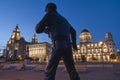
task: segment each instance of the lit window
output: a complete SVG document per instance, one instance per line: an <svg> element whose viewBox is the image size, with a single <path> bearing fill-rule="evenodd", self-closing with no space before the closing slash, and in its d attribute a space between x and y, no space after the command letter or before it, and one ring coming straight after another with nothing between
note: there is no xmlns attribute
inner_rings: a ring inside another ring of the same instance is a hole
<svg viewBox="0 0 120 80"><path fill-rule="evenodd" d="M90 45L93 47L93 44Z"/></svg>
<svg viewBox="0 0 120 80"><path fill-rule="evenodd" d="M90 47L89 43L87 46Z"/></svg>
<svg viewBox="0 0 120 80"><path fill-rule="evenodd" d="M95 47L97 47L97 43L96 42Z"/></svg>

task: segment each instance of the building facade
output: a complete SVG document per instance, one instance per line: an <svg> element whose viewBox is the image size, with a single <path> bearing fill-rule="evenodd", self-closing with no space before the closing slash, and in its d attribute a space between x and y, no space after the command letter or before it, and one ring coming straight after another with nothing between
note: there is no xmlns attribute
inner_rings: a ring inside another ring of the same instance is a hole
<svg viewBox="0 0 120 80"><path fill-rule="evenodd" d="M90 33L87 29L83 29L79 37L80 38L80 42L77 46L78 48L78 52L74 52L73 56L75 61L81 61L83 56L84 57L85 57L87 62L94 62L92 61L97 62L104 62L102 61L106 62L109 62L110 60L110 56L111 54L115 54L116 52L115 45L113 39L112 34L108 32L109 33L106 33L105 37L105 41L95 42L93 42L92 37Z"/></svg>
<svg viewBox="0 0 120 80"><path fill-rule="evenodd" d="M27 53L27 55L35 60L38 59L39 62L47 62L48 61L48 57L51 49L51 44L50 44L46 42L38 43L36 35L34 35L32 39L32 43L27 44L26 47L27 51L26 49Z"/></svg>
<svg viewBox="0 0 120 80"><path fill-rule="evenodd" d="M38 43L35 33L34 35L31 42L24 41L26 40L22 37L21 38L20 31L18 25L17 25L13 31L11 36L7 43L6 48L6 53L4 54L6 58L6 60L10 60L8 59L13 60L19 59L22 60L24 59L26 55L32 58L39 58L39 60L41 63L44 59L44 62L47 58L46 56L49 51L50 53L50 48L51 48L49 43L45 42L41 43Z"/></svg>
<svg viewBox="0 0 120 80"><path fill-rule="evenodd" d="M5 56L6 54L6 59L15 60L19 58L20 57L25 56L25 46L28 42L27 43L23 37L21 37L20 32L18 25L16 25L15 29L14 29L10 38L7 43L6 47L6 51Z"/></svg>
<svg viewBox="0 0 120 80"><path fill-rule="evenodd" d="M105 34L105 41L95 42L93 42L93 39L90 33L87 29L83 29L81 32L80 37L79 35L80 41L80 42L78 45L77 43L78 51L76 52L73 51L73 57L75 62L79 62L83 60L84 59L86 60L84 61L91 62L109 62L110 60L110 56L111 54L115 54L116 53L115 44L113 40L112 34L109 32ZM10 38L7 43L6 48L6 55L5 53L6 59L10 59L14 60L19 58L20 59L26 58L25 57L26 55L34 59L38 59L39 62L47 62L49 54L51 50L51 44L46 42L39 43L35 34L34 35L32 38L32 41L30 42L25 41L25 40L22 36L21 38L20 31L18 25L17 25L13 31L13 32Z"/></svg>

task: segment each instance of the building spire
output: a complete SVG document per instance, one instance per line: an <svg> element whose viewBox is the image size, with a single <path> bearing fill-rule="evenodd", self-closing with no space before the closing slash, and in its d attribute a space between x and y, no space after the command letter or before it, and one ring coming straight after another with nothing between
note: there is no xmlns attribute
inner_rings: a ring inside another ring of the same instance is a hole
<svg viewBox="0 0 120 80"><path fill-rule="evenodd" d="M20 38L20 31L18 25L18 23L13 31L13 32L11 36L12 39L19 40Z"/></svg>
<svg viewBox="0 0 120 80"><path fill-rule="evenodd" d="M35 32L32 38L32 43L38 43L37 38Z"/></svg>

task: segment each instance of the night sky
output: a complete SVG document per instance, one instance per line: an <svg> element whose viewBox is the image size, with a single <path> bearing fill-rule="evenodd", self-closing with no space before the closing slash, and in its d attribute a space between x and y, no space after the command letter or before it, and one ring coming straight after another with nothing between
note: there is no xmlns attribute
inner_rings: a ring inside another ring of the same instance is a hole
<svg viewBox="0 0 120 80"><path fill-rule="evenodd" d="M79 36L81 32L84 28L88 29L92 36L93 40L93 42L104 41L105 41L105 36L106 32L108 32L112 33L114 41L115 41L116 47L120 49L120 7L120 0L0 0L0 45L5 46L10 37L12 33L12 32L18 23L21 33L21 36L25 38L26 41L30 42L35 32L35 28L36 24L40 21L45 14L45 5L49 2L53 2L57 5L58 11L61 15L65 17L75 29L77 32L77 43L80 43ZM46 34L37 34L38 40L40 42L51 42L51 41Z"/></svg>

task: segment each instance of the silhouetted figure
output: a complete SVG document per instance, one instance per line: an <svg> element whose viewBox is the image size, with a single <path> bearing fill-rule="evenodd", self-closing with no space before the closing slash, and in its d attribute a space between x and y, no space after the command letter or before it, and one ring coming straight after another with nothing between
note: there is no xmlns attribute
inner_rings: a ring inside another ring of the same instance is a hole
<svg viewBox="0 0 120 80"><path fill-rule="evenodd" d="M75 50L77 50L76 39L76 32L66 19L62 16L56 11L57 7L56 6L54 3L48 3L46 6L46 10L45 8L46 14L41 21L37 24L36 28L36 32L38 33L42 33L44 32L48 34L52 41L53 45L53 46L52 50L51 55L48 62L45 73L45 80L55 80L55 76L57 67L61 58L62 58L69 74L70 78L70 80L80 80L78 73L77 73L75 68L74 63L72 52L72 46L73 46L74 51ZM71 44L71 40L72 38L72 45ZM70 38L71 36L71 39Z"/></svg>

